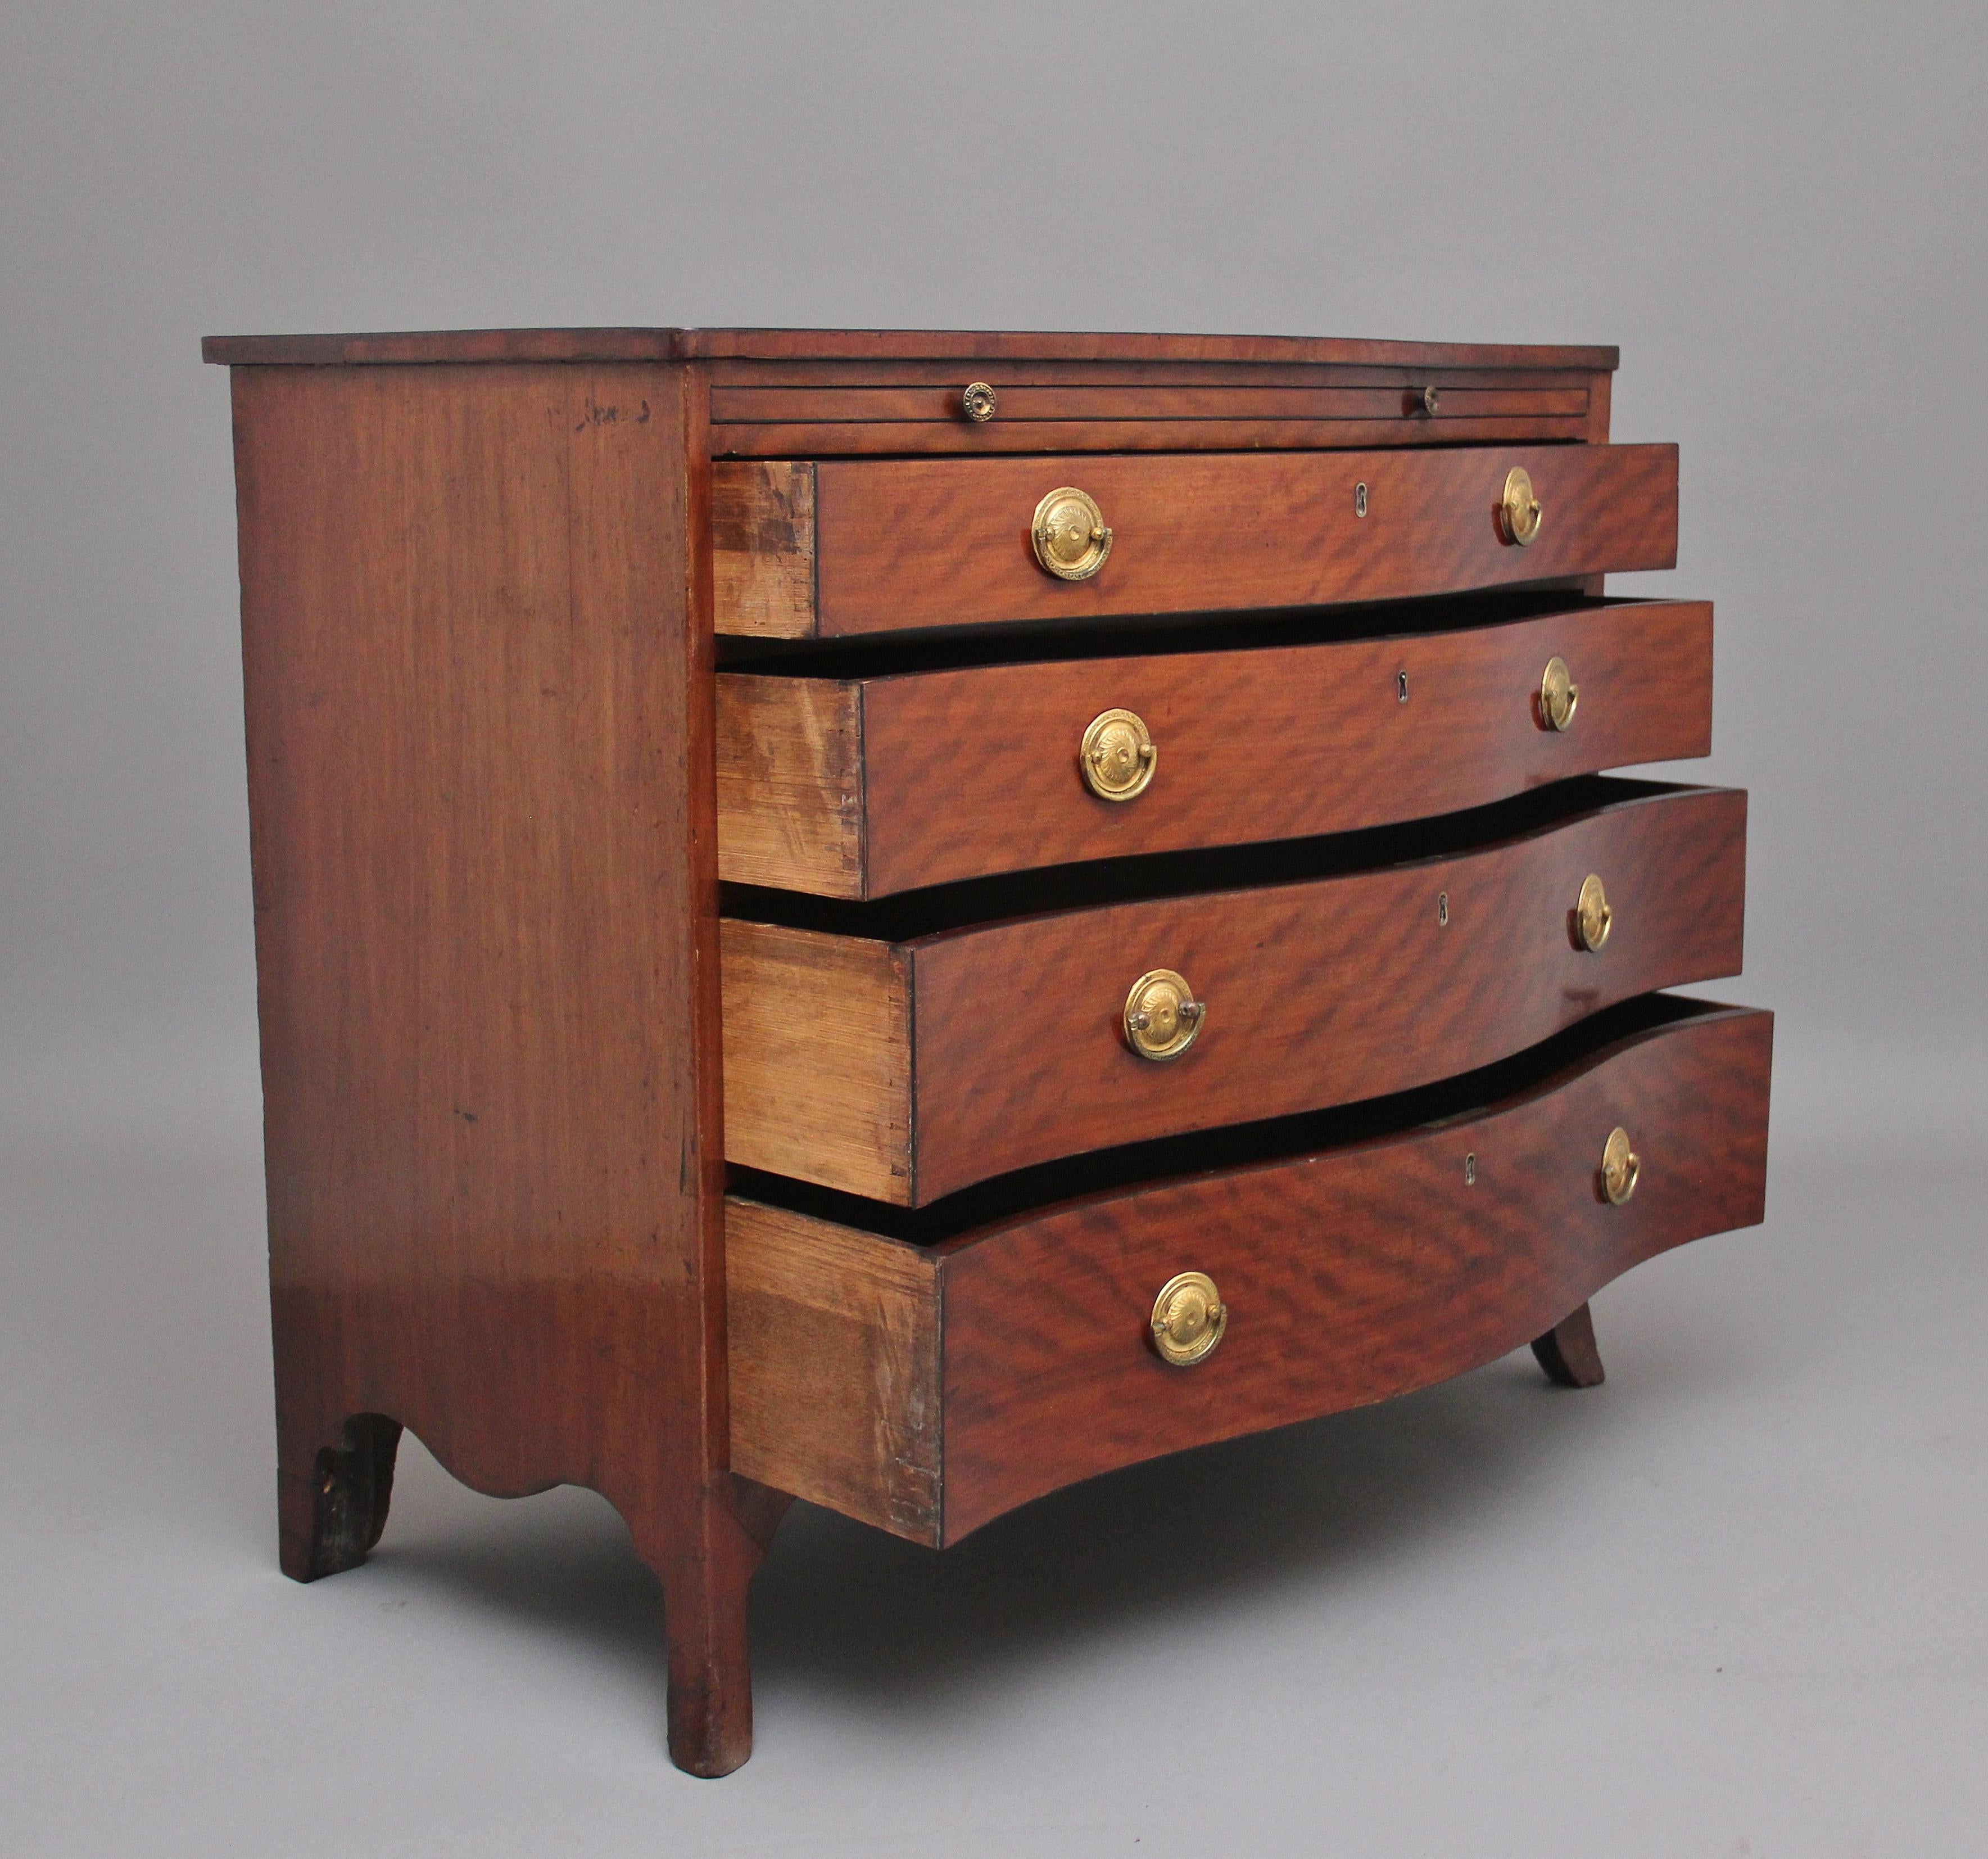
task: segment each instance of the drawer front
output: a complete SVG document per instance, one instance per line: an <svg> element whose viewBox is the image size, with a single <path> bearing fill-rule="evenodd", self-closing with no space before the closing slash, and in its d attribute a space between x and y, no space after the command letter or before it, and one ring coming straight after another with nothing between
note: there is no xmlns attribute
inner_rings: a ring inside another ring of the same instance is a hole
<svg viewBox="0 0 1988 1859"><path fill-rule="evenodd" d="M776 464L722 463L714 468L716 625L719 632L780 637L844 636L965 625L1200 611L1235 611L1400 598L1675 565L1678 453L1674 445L1569 445L1405 451L854 460ZM1101 566L1084 579L1063 579L1040 565L1031 538L1039 504L1064 486L1092 498L1111 537ZM1513 469L1528 472L1541 517L1530 547L1512 540L1499 511Z"/></svg>
<svg viewBox="0 0 1988 1859"><path fill-rule="evenodd" d="M1694 1238L1757 1222L1763 1215L1771 1016L1712 1008L1619 1042L1545 1084L1479 1113L1346 1147L1069 1202L928 1250L735 1198L728 1204L732 1469L917 1540L948 1544L1008 1509L1068 1483L1158 1454L1372 1401L1447 1379L1525 1343L1636 1262ZM1228 1315L1218 1346L1192 1366L1168 1366L1155 1353L1148 1321L1161 1286L1188 1270L1212 1278ZM1638 1168L1630 1198L1611 1204L1601 1178L1604 1143L1618 1126L1627 1131Z"/></svg>
<svg viewBox="0 0 1988 1859"><path fill-rule="evenodd" d="M728 880L856 899L1003 872L1122 855L1326 834L1457 811L1570 775L1708 753L1711 726L1712 609L1705 604L1630 601L1466 630L1274 648L1002 665L851 680L725 674L718 682L720 875ZM1084 778L1082 748L1094 718L1129 710L1154 750L1150 774L1131 798L1101 797ZM1567 665L1579 693L1567 727L1556 730L1541 706L1542 673L1555 655Z"/></svg>
<svg viewBox="0 0 1988 1859"><path fill-rule="evenodd" d="M1646 991L1737 974L1742 961L1746 804L1743 792L1705 789L1649 790L1598 782L1598 791L1635 795L1526 835L1445 858L1274 885L1115 904L999 923L897 946L815 930L728 921L723 936L726 1153L733 1162L916 1207L996 1174L1090 1150L1354 1101L1462 1072L1531 1045L1604 1006ZM1192 1045L1157 1063L1131 1050L1123 1016L1134 982L1155 970L1175 971L1206 1008ZM1572 930L1578 895L1590 873L1601 877L1613 915L1600 950L1582 947Z"/></svg>

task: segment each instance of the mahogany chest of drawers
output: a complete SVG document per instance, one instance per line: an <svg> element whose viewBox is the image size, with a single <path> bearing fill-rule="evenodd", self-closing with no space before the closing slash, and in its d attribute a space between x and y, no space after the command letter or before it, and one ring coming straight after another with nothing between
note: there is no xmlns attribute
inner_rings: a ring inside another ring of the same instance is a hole
<svg viewBox="0 0 1988 1859"><path fill-rule="evenodd" d="M284 1569L306 1580L358 1563L382 1531L403 1425L470 1485L502 1495L581 1482L610 1498L664 1588L671 1755L696 1773L724 1773L749 1750L746 1584L793 1495L939 1547L1035 1496L1115 1466L1425 1387L1530 1342L1557 1381L1600 1380L1587 1297L1643 1258L1763 1216L1771 1018L1662 991L1737 973L1743 948L1746 797L1604 774L1709 749L1712 617L1703 603L1605 598L1604 575L1674 564L1676 450L1606 442L1613 351L1262 339L631 330L212 340L208 356L232 365Z"/></svg>

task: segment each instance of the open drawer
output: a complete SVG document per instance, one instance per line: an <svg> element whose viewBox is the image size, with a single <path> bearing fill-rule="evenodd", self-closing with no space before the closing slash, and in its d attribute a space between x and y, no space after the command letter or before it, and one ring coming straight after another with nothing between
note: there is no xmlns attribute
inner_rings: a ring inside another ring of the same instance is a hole
<svg viewBox="0 0 1988 1859"><path fill-rule="evenodd" d="M1121 1152L1081 1169L1023 1176L921 1214L893 1216L844 1197L787 1194L785 1206L752 1197L780 1184L742 1182L727 1203L732 1470L899 1534L934 1546L948 1544L1018 1504L1079 1479L1169 1451L1378 1400L1495 1360L1551 1326L1638 1261L1692 1238L1757 1222L1763 1215L1772 1016L1657 995L1611 1010L1548 1044L1489 1071L1324 1118L1224 1133L1219 1147L1192 1141ZM1184 1366L1164 1361L1155 1320L1192 1331L1194 1288L1178 1288L1182 1274L1200 1275L1215 1304L1192 1335L1168 1332L1165 1345L1191 1356L1211 1332L1214 1346Z"/></svg>
<svg viewBox="0 0 1988 1859"><path fill-rule="evenodd" d="M978 1180L1053 1159L1154 1137L1301 1112L1412 1087L1506 1057L1614 1001L1738 973L1743 960L1746 796L1734 791L1585 777L1493 808L1375 833L1063 870L844 906L776 892L732 895L722 930L725 1152L730 1161L904 1205L922 1206Z"/></svg>
<svg viewBox="0 0 1988 1859"><path fill-rule="evenodd" d="M1258 609L1420 597L1675 565L1679 452L1673 445L1559 445L1371 451L1071 455L1050 458L926 458L718 462L712 476L715 629L721 634L800 638L1116 615Z"/></svg>

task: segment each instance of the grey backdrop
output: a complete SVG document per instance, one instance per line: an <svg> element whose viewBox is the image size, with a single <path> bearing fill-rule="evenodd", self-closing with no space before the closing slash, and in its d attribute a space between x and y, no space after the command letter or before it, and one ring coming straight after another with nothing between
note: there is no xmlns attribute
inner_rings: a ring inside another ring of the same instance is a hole
<svg viewBox="0 0 1988 1859"><path fill-rule="evenodd" d="M0 1840L24 1853L773 1852L1956 1853L1979 1851L1988 1624L1978 1585L1984 1502L1983 914L1984 635L1988 11L1953 6L556 5L15 4L0 48ZM1748 974L1718 990L1780 1013L1770 1224L1646 1267L1598 1301L1608 1387L1551 1399L1520 1359L1407 1402L1122 1475L1050 1501L936 1559L810 1512L790 1523L760 1584L759 1754L729 1783L693 1784L664 1765L652 1591L604 1505L578 1492L499 1506L452 1488L416 1448L376 1562L307 1592L276 1576L226 380L195 359L202 333L619 322L1192 330L1621 344L1614 433L1684 448L1679 571L1621 584L1712 596L1719 610L1715 778L1753 789Z"/></svg>

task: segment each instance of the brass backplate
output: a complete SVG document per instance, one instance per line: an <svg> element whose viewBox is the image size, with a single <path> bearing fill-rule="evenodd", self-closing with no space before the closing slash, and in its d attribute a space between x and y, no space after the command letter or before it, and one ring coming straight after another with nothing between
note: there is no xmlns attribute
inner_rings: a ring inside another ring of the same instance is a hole
<svg viewBox="0 0 1988 1859"><path fill-rule="evenodd" d="M1143 974L1129 991L1122 1014L1127 1043L1140 1057L1155 1061L1172 1061L1185 1053L1196 1039L1206 1020L1205 1004L1195 1000L1185 979L1176 971L1162 968Z"/></svg>
<svg viewBox="0 0 1988 1859"><path fill-rule="evenodd" d="M1607 899L1602 881L1598 874L1590 873L1584 880L1578 894L1575 911L1576 930L1581 946L1590 951L1599 951L1608 940L1612 928L1612 909Z"/></svg>
<svg viewBox="0 0 1988 1859"><path fill-rule="evenodd" d="M1574 720L1579 699L1579 687L1572 682L1569 669L1564 659L1556 654L1548 660L1541 679L1540 697L1541 720L1545 726L1554 731L1566 731Z"/></svg>
<svg viewBox="0 0 1988 1859"><path fill-rule="evenodd" d="M1610 1204L1619 1206L1628 1202L1635 1191L1640 1176L1640 1160L1632 1150L1627 1130L1619 1126L1612 1129L1606 1140L1603 1153L1601 1173L1603 1191Z"/></svg>
<svg viewBox="0 0 1988 1859"><path fill-rule="evenodd" d="M1190 1271L1175 1275L1161 1290L1153 1305L1149 1326L1156 1350L1164 1361L1177 1366L1188 1366L1205 1360L1216 1348L1225 1332L1229 1313L1212 1278L1202 1272Z"/></svg>
<svg viewBox="0 0 1988 1859"><path fill-rule="evenodd" d="M1507 540L1520 546L1530 546L1537 537L1543 516L1542 506L1534 493L1529 473L1524 468L1514 466L1510 470L1503 489L1500 508L1501 522Z"/></svg>
<svg viewBox="0 0 1988 1859"><path fill-rule="evenodd" d="M1099 506L1089 495L1076 487L1062 486L1049 493L1038 504L1032 524L1031 537L1036 557L1043 569L1061 579L1079 581L1092 577L1102 567L1111 551L1114 532L1104 525Z"/></svg>
<svg viewBox="0 0 1988 1859"><path fill-rule="evenodd" d="M1086 727L1081 740L1079 760L1083 778L1094 794L1109 801L1128 801L1141 794L1151 782L1156 768L1157 750L1144 720L1130 709L1111 709L1100 713Z"/></svg>

